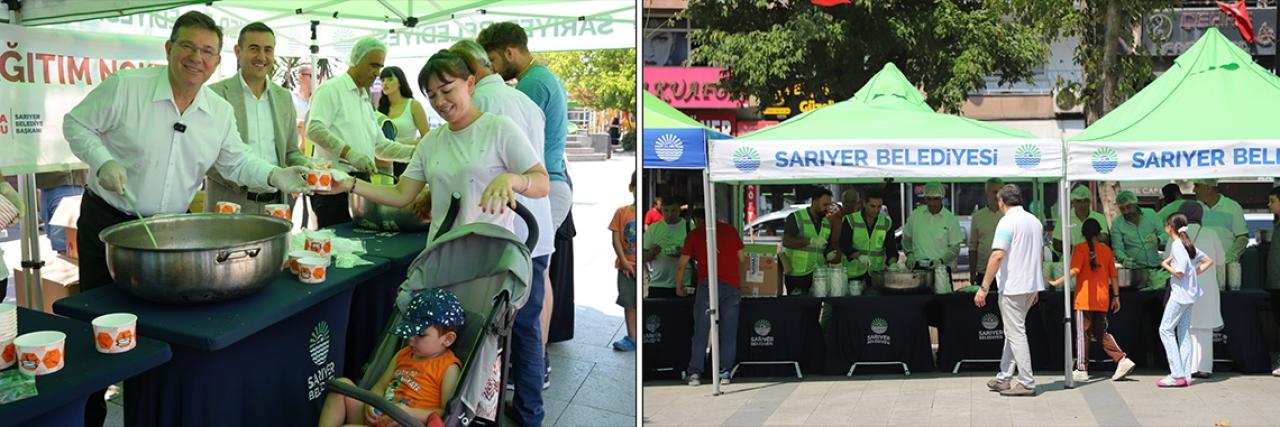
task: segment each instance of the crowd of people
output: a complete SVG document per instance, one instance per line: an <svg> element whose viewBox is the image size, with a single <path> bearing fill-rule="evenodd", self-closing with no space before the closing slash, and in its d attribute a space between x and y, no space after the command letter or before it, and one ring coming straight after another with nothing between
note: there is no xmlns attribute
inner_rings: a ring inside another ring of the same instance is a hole
<svg viewBox="0 0 1280 427"><path fill-rule="evenodd" d="M1137 367L1107 331L1108 314L1120 311L1120 287L1166 291L1168 300L1159 330L1172 370L1160 387L1180 387L1213 376L1213 331L1223 325L1218 288L1226 283L1227 265L1239 262L1249 233L1240 204L1219 192L1217 180L1193 180L1195 199L1184 199L1177 183L1165 186L1155 208L1140 206L1136 193L1121 190L1114 198L1120 215L1111 221L1092 207L1098 202L1088 184L1077 185L1070 193L1071 256L1068 271L1058 278L1045 269L1047 259L1062 259L1062 242L1052 224L1061 224L1054 209L1047 224L1043 213L1026 208L1028 200L1020 187L992 177L984 185L986 205L973 211L967 239L956 215L944 207L945 187L935 181L923 185L923 203L913 210L901 228L901 244L894 237L894 223L885 211L882 186L845 190L838 205L829 189L819 187L810 192L809 203L785 217L779 256L783 270L781 295L811 294L816 269L826 266L842 266L849 280L865 280L888 269L946 269L950 274L966 241L975 306L985 307L990 293L997 293L1005 340L999 373L987 385L1006 396L1035 396L1036 390L1026 332L1026 317L1046 284L1060 286L1071 277L1076 324L1074 380L1086 381L1090 378L1087 354L1091 342L1097 342L1117 366L1110 377L1119 381ZM701 209L693 210L694 227L683 216L677 196L659 197L645 217L644 259L649 272L647 298L685 297L696 288L692 352L686 373L691 386L702 382L708 328L706 232ZM717 226L721 377L725 381L733 364L742 268L745 264L740 233L726 222ZM1280 217L1280 189L1272 189L1268 209ZM1131 271L1132 283L1119 284L1119 268Z"/></svg>
<svg viewBox="0 0 1280 427"><path fill-rule="evenodd" d="M464 40L431 56L414 81L399 68L383 66L392 52L378 38L364 37L354 43L344 72L312 89L312 68L298 68L298 91L292 93L273 81L275 32L260 21L243 26L235 40L236 75L207 85L222 59L224 32L209 16L193 10L175 20L165 47L167 66L117 71L96 87L63 118L63 133L74 154L86 164L78 237L81 291L110 284L100 230L142 216L186 213L199 190L204 189L206 211L219 201L239 204L245 212L261 212L264 205L308 200L319 228L350 221L347 191L389 206L413 206L423 217L444 218L452 194L461 194L459 224L487 222L510 229L523 240L530 228L513 218L516 202L524 204L535 216L540 238L531 250L533 270L528 302L518 310L512 332L511 382L516 392L505 413L521 425L541 425L545 413L541 392L551 384L546 348L552 303L548 268L555 254L555 233L568 218L573 196L564 152L567 129L567 94L559 78L529 52L526 30L513 22L495 23L482 30L475 40ZM401 309L406 318L395 331L408 342L378 386L425 422L429 413L440 413L458 381L458 361L448 349L461 325L460 309L452 295L422 293ZM326 406L324 422L378 422L372 411L338 400ZM302 175L319 168L334 168L337 179L332 190L312 194ZM102 425L106 412L103 390L88 399L86 424ZM396 186L371 185L370 176L388 172L391 161L405 163ZM423 105L413 99L413 84L447 125L431 129ZM21 212L22 201L8 182L0 180L1 204ZM52 182L43 194L51 199L76 193ZM369 90L380 80L383 95L375 106ZM427 378L402 377L400 368L420 370ZM635 302L631 300L628 320L634 338ZM635 243L635 218L631 219L630 243ZM57 251L65 247L49 229ZM635 349L631 338L619 350ZM306 154L304 142L314 146L313 154ZM0 275L0 291L8 280ZM440 224L433 222L430 237Z"/></svg>

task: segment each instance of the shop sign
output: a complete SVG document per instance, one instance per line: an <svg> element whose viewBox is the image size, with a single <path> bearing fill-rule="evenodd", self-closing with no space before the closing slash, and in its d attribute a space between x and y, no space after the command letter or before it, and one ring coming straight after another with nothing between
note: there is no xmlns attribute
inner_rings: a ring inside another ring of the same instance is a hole
<svg viewBox="0 0 1280 427"><path fill-rule="evenodd" d="M743 101L734 99L719 85L723 68L715 67L651 67L644 67L643 78L645 89L674 107L680 109L735 109L745 105Z"/></svg>
<svg viewBox="0 0 1280 427"><path fill-rule="evenodd" d="M1254 56L1275 55L1275 46L1276 12L1274 8L1249 8L1248 13L1254 26L1255 43L1251 45L1247 44L1235 25L1234 19L1215 7L1203 8L1176 9L1147 16L1142 22L1142 42L1146 49L1148 55L1174 57L1186 52L1204 33L1208 28L1215 27L1227 38Z"/></svg>

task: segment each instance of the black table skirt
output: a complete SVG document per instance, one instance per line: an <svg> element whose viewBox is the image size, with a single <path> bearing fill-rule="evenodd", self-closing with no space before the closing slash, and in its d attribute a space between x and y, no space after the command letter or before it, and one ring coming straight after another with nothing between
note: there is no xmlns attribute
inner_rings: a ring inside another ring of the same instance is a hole
<svg viewBox="0 0 1280 427"><path fill-rule="evenodd" d="M949 372L954 370L956 363L962 360L1000 360L1005 344L998 294L989 293L984 308L974 306L972 293L953 293L934 297L943 318L939 326L938 370ZM1038 307L1034 307L1027 313L1026 326L1029 344L1031 348L1033 371L1061 367L1061 357L1058 365L1051 365L1047 346L1050 339L1060 339L1061 329L1055 329L1056 333L1051 333L1044 327L1046 321ZM992 363L974 363L961 365L961 370L973 370L990 371L998 365ZM1042 298L1038 305L1046 303Z"/></svg>
<svg viewBox="0 0 1280 427"><path fill-rule="evenodd" d="M820 299L811 297L784 297L780 298L745 298L741 299L737 335L736 362L798 362L803 372L819 372L823 366L824 343L821 329L818 322L821 305ZM737 375L750 376L795 376L795 365L743 365Z"/></svg>
<svg viewBox="0 0 1280 427"><path fill-rule="evenodd" d="M643 375L644 379L666 379L679 378L681 373L687 369L689 362L693 323L693 310L694 300L690 298L651 298L643 300L644 317L640 325L644 350Z"/></svg>
<svg viewBox="0 0 1280 427"><path fill-rule="evenodd" d="M893 296L860 296L822 299L832 307L832 314L825 330L826 356L825 371L830 374L845 374L854 362L905 362L912 372L928 372L934 370L934 363L928 328L926 306L933 299L933 295L897 295ZM901 372L900 366L881 369L877 367L859 367L856 372Z"/></svg>
<svg viewBox="0 0 1280 427"><path fill-rule="evenodd" d="M1151 319L1153 309L1158 312L1165 290L1149 291L1123 290L1121 294L1120 304L1121 308L1118 313L1108 313L1108 331L1122 350L1142 368L1150 366L1149 359L1154 351L1162 359L1164 354L1157 337L1155 342L1157 346L1153 348L1148 337L1155 332L1159 322L1159 314L1155 314L1154 326ZM1043 330L1047 345L1048 366L1042 369L1039 362L1033 362L1037 369L1063 370L1065 355L1062 321L1064 313L1063 291L1045 291L1040 294L1039 310L1044 320ZM1110 361L1099 343L1091 343L1089 358L1094 361ZM1073 317L1072 340L1074 349L1076 323ZM1107 368L1114 368L1113 364L1106 364Z"/></svg>

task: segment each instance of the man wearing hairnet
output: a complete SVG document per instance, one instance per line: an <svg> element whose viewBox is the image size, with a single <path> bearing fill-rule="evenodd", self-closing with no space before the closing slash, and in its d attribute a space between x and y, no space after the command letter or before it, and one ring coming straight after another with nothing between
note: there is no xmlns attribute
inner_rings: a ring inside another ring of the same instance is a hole
<svg viewBox="0 0 1280 427"><path fill-rule="evenodd" d="M1227 259L1219 265L1225 266L1238 261L1246 246L1248 239L1248 230L1241 205L1233 199L1219 193L1216 179L1194 180L1194 191L1203 208L1203 226L1207 228L1216 227L1222 241L1222 246L1226 251Z"/></svg>
<svg viewBox="0 0 1280 427"><path fill-rule="evenodd" d="M1144 287L1163 288L1169 275L1160 265L1161 261L1158 251L1167 241L1167 235L1163 230L1163 224L1159 221L1158 214L1152 209L1139 207L1136 194L1131 191L1121 191L1115 199L1123 217L1112 224L1111 231L1115 260L1123 265L1126 269L1134 270L1135 277Z"/></svg>
<svg viewBox="0 0 1280 427"><path fill-rule="evenodd" d="M1071 211L1069 215L1070 221L1069 225L1072 235L1071 246L1075 246L1085 241L1082 232L1084 222L1091 218L1096 220L1102 227L1102 235L1098 237L1101 242L1110 244L1110 229L1109 222L1103 214L1091 209L1093 197L1092 193L1087 186L1081 185L1074 188L1071 193ZM1061 255L1062 243L1060 237L1060 232L1054 232L1054 251ZM1059 210L1055 208L1051 214L1056 225L1062 223L1056 219L1060 217Z"/></svg>
<svg viewBox="0 0 1280 427"><path fill-rule="evenodd" d="M374 159L406 161L412 157L415 147L387 139L379 129L370 97L369 90L383 67L387 54L387 46L374 37L365 37L358 40L353 47L349 59L350 68L343 75L330 79L315 89L307 119L306 135L316 146L314 157L338 164L347 164L353 171L352 175L364 179L377 172ZM351 221L348 209L348 194L314 195L310 198L320 227Z"/></svg>
<svg viewBox="0 0 1280 427"><path fill-rule="evenodd" d="M949 264L957 258L964 240L963 231L956 216L943 206L944 189L941 183L934 181L926 184L923 193L926 204L912 211L903 229L903 245L907 258L907 266L911 268L933 268Z"/></svg>

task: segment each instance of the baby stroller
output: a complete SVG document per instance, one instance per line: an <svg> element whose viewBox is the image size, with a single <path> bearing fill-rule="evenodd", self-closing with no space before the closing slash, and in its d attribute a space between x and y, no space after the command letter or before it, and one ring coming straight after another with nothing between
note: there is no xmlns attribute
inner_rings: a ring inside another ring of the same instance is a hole
<svg viewBox="0 0 1280 427"><path fill-rule="evenodd" d="M517 205L515 212L528 226L529 236L523 243L509 230L493 224L477 223L453 228L459 210L460 194L454 193L447 215L433 239L411 265L396 301L397 307L376 349L356 387L334 380L326 382L326 390L355 398L380 410L403 426L423 426L422 422L413 418L392 403L369 391L397 352L407 343L391 333L415 291L441 287L454 293L466 312L464 327L452 348L458 358L463 361L462 374L454 396L445 404L443 420L446 426L501 424L511 332L516 312L527 300L532 271L530 248L537 242L538 232L535 218L523 205Z"/></svg>

